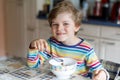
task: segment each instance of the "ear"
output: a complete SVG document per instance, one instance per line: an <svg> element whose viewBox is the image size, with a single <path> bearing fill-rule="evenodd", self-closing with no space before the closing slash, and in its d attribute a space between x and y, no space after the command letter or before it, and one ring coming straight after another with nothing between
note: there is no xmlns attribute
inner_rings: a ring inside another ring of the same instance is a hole
<svg viewBox="0 0 120 80"><path fill-rule="evenodd" d="M80 24L78 27L78 24L75 28L75 32L78 32L80 28Z"/></svg>

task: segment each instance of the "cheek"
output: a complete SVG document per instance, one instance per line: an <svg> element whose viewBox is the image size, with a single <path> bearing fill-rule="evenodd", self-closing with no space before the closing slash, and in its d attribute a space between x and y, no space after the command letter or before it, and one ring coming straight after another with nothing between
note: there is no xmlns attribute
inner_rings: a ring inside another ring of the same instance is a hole
<svg viewBox="0 0 120 80"><path fill-rule="evenodd" d="M75 30L72 28L70 29L65 30L70 34L71 34L71 35L75 33Z"/></svg>
<svg viewBox="0 0 120 80"><path fill-rule="evenodd" d="M56 30L53 28L51 28L51 33L54 34L56 33Z"/></svg>
<svg viewBox="0 0 120 80"><path fill-rule="evenodd" d="M68 31L71 35L75 35L76 32L78 32L79 28L78 28L72 27L74 28L69 29L69 31Z"/></svg>

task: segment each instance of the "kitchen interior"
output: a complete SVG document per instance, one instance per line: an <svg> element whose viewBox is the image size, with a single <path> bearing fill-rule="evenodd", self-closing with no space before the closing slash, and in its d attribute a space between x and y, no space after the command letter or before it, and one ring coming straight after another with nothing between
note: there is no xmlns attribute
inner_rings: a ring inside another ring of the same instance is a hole
<svg viewBox="0 0 120 80"><path fill-rule="evenodd" d="M22 57L26 58L29 45L31 41L35 39L41 38L48 39L51 34L48 22L47 21L47 16L49 12L54 6L54 5L63 0L0 0L0 60L4 59L8 57ZM78 10L82 10L83 14L83 18L81 28L77 36L79 36L87 40L94 48L99 59L101 59L120 64L120 0L70 0L75 6Z"/></svg>

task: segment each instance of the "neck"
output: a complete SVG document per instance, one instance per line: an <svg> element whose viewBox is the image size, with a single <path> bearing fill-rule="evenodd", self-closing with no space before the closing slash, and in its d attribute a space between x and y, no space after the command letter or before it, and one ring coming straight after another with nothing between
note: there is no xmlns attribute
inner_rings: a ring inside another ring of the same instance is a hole
<svg viewBox="0 0 120 80"><path fill-rule="evenodd" d="M71 46L71 45L75 45L81 41L82 40L77 37L73 37L75 38L72 38L66 41L62 42L63 44Z"/></svg>

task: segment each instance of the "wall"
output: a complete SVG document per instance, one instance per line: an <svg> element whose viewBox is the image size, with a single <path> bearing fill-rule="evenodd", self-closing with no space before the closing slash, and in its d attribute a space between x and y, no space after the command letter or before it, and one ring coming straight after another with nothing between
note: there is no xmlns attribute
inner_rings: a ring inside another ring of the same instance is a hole
<svg viewBox="0 0 120 80"><path fill-rule="evenodd" d="M79 0L70 0L73 4L79 11L80 8L80 4Z"/></svg>
<svg viewBox="0 0 120 80"><path fill-rule="evenodd" d="M4 6L3 8L4 4L4 0L0 0L0 57L3 56L7 55L5 53L5 42L4 29L5 28L4 21Z"/></svg>
<svg viewBox="0 0 120 80"><path fill-rule="evenodd" d="M37 13L39 10L43 10L43 5L45 4L45 0L37 0Z"/></svg>

